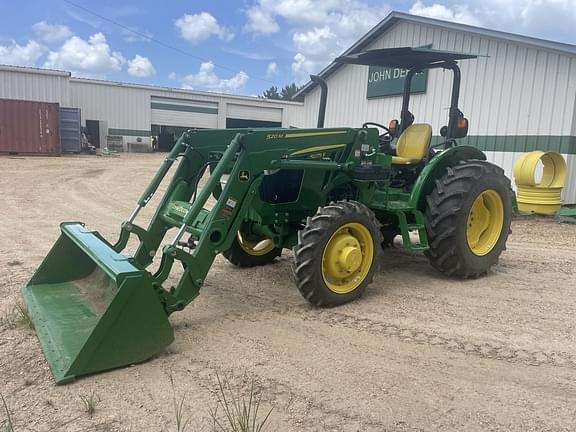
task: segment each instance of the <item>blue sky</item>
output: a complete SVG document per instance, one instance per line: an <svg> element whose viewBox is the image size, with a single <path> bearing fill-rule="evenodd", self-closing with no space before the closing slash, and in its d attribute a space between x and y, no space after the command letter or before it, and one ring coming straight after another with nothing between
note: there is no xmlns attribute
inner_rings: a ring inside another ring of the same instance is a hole
<svg viewBox="0 0 576 432"><path fill-rule="evenodd" d="M282 86L291 82L304 83L309 73L317 72L391 11L395 10L576 44L576 0L400 0L396 1L364 0L275 0L149 1L25 0L3 2L3 24L0 30L0 63L68 70L77 76L253 95L259 94L272 85ZM160 45L144 36L155 39L173 48ZM131 33L125 26L139 33Z"/></svg>

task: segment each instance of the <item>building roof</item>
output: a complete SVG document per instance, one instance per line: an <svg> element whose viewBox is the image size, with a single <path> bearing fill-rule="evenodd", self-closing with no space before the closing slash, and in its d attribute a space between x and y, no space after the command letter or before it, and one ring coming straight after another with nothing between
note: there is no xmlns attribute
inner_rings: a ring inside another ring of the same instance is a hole
<svg viewBox="0 0 576 432"><path fill-rule="evenodd" d="M241 95L219 92L204 91L181 88L176 88L145 84L138 84L115 81L89 78L71 77L70 80L71 83L102 85L106 86L138 89L150 91L176 93L188 95L204 96L208 97L229 99L233 100L257 102L260 104L268 104L272 107L282 105L302 105L302 102L292 100L268 99L256 96L251 96Z"/></svg>
<svg viewBox="0 0 576 432"><path fill-rule="evenodd" d="M291 100L267 99L256 96L239 95L219 92L202 91L145 84L138 84L106 80L76 77L72 76L71 72L41 68L21 66L16 66L0 64L0 72L4 71L52 76L58 76L68 78L70 83L91 84L138 89L156 92L160 92L179 93L183 95L194 96L201 96L246 102L251 102L276 108L288 105L302 105L302 102Z"/></svg>
<svg viewBox="0 0 576 432"><path fill-rule="evenodd" d="M20 66L16 66L10 65L0 64L0 71L36 74L45 75L59 76L66 77L70 77L72 73L65 71L57 70L40 68Z"/></svg>
<svg viewBox="0 0 576 432"><path fill-rule="evenodd" d="M409 14L397 11L393 11L344 52L340 56L346 56L360 51L367 46L380 37L394 25L402 21L435 26L444 28L450 30L460 31L498 39L503 39L521 44L530 45L539 48L556 51L566 54L576 55L576 45L552 41L516 34L463 24ZM321 71L318 75L325 79L344 64L333 61ZM295 98L304 96L316 86L315 82L309 81L293 96Z"/></svg>

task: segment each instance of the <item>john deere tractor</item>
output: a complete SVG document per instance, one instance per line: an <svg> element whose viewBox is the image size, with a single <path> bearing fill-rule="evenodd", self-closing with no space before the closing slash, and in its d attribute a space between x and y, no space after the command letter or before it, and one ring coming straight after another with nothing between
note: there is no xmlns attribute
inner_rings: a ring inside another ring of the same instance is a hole
<svg viewBox="0 0 576 432"><path fill-rule="evenodd" d="M306 300L317 306L336 306L360 297L371 282L382 259L382 244L391 244L398 235L405 250L423 252L434 268L445 275L473 279L486 273L504 251L511 220L510 183L500 168L486 161L485 155L474 147L458 145L456 140L467 135L468 121L458 107L460 76L457 60L474 59L474 55L419 48L398 48L367 51L338 58L341 63L382 66L407 69L400 120L393 120L386 126L370 121L357 128L323 128L327 89L325 81L313 76L322 89L318 129L256 129L188 130L177 141L125 222L115 244L78 222L63 222L59 239L22 292L57 384L79 376L143 361L163 351L174 339L168 316L185 308L199 293L215 257L221 253L233 266L248 267L270 264L287 249L293 250L296 285ZM452 71L453 79L447 124L438 131L442 138L432 145L432 126L417 122L409 109L412 78L421 71L440 68ZM148 227L135 224L139 212L150 200L175 161L179 163ZM123 253L131 236L136 236L140 244L133 257ZM184 270L174 286L168 280L175 263L181 264ZM156 271L150 271L153 260L160 260ZM216 200L211 209L208 203L210 196Z"/></svg>

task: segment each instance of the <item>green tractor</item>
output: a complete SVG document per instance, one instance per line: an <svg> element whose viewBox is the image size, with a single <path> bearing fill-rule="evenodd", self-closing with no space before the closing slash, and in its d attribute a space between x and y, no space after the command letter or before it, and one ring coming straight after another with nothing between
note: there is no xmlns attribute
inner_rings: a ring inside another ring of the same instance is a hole
<svg viewBox="0 0 576 432"><path fill-rule="evenodd" d="M295 281L303 297L315 306L336 306L359 298L371 282L381 259L382 246L400 235L404 249L423 252L435 269L446 275L473 279L486 273L504 251L511 221L510 183L500 168L486 161L485 155L475 147L457 145L457 139L467 136L468 122L458 107L460 72L457 61L477 56L422 48L396 48L369 51L337 58L342 63L407 68L400 121L392 120L388 127L375 123L366 123L360 128L323 128L327 89L325 81L314 76L322 91L317 129L260 129L190 130L182 134L121 228L119 239L113 244L78 221L61 223L61 236L22 292L47 359L57 383L67 382L79 376L144 361L164 350L175 338L168 316L185 308L199 293L215 257L220 253L232 264L244 268L272 263L286 249L293 249ZM432 127L415 121L409 110L411 79L418 73L436 67L454 72L448 124L440 129L441 141L432 145ZM149 201L176 160L178 165L147 229L135 223L138 213ZM134 257L122 254L132 234L140 243ZM176 261L184 268L175 286L167 282ZM156 271L150 271L154 258L161 260ZM211 208L207 203L212 196L216 202Z"/></svg>

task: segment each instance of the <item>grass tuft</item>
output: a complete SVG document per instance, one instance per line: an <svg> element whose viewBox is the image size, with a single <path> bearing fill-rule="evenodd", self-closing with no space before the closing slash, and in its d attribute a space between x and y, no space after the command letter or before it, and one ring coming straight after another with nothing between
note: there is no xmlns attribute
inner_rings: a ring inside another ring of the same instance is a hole
<svg viewBox="0 0 576 432"><path fill-rule="evenodd" d="M254 380L252 380L248 396L240 397L233 391L227 378L222 379L216 373L219 388L217 393L218 401L215 409L210 411L210 415L213 421L213 430L216 432L260 432L264 431L273 409L273 406L263 417L259 415L262 397L262 393L255 389ZM217 413L220 408L224 411L222 416Z"/></svg>
<svg viewBox="0 0 576 432"><path fill-rule="evenodd" d="M1 393L0 394L0 398L2 402L2 408L6 417L6 419L1 422L0 423L0 431L3 432L13 432L15 431L11 412L8 406L6 401Z"/></svg>
<svg viewBox="0 0 576 432"><path fill-rule="evenodd" d="M29 311L27 307L23 303L17 302L15 306L16 314L20 323L25 326L34 331L35 327Z"/></svg>
<svg viewBox="0 0 576 432"><path fill-rule="evenodd" d="M3 314L0 318L0 325L4 326L10 329L13 329L21 326L29 328L33 330L34 328L34 324L32 320L29 312L26 306L22 303L16 302L13 307Z"/></svg>
<svg viewBox="0 0 576 432"><path fill-rule="evenodd" d="M83 404L85 412L91 417L95 414L97 407L101 401L100 397L93 391L88 395L80 395L80 398Z"/></svg>
<svg viewBox="0 0 576 432"><path fill-rule="evenodd" d="M185 410L184 406L185 398L185 394L180 398L177 397L173 377L170 373L169 376L173 394L173 403L175 419L176 427L176 432L184 432L189 425L190 419L185 417Z"/></svg>

